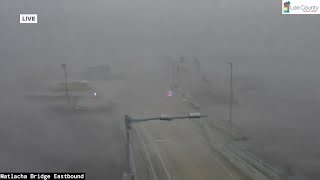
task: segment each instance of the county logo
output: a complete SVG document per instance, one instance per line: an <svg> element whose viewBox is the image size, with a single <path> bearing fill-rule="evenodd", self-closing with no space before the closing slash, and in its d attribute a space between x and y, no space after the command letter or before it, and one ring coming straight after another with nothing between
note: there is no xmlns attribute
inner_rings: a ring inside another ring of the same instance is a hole
<svg viewBox="0 0 320 180"><path fill-rule="evenodd" d="M285 13L289 13L290 11L290 1L286 1L283 5L283 12Z"/></svg>

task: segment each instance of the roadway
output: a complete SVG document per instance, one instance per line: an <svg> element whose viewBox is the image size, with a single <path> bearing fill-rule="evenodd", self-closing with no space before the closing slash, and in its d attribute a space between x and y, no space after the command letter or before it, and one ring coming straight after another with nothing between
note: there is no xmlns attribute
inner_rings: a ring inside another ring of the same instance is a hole
<svg viewBox="0 0 320 180"><path fill-rule="evenodd" d="M134 124L134 129L131 133L133 140L133 152L135 163L135 168L138 180L150 179L159 180L193 180L197 179L206 180L246 180L250 179L241 172L227 160L223 158L221 154L212 147L204 137L194 121L204 121L201 119L184 119L167 122L168 121L153 121ZM171 115L183 115L193 110L182 102L180 96L166 97L165 89L157 88L152 83L149 87L141 86L135 84L135 89L131 88L127 95L123 94L122 98L125 99L125 103L120 104L122 111L127 113L134 118L156 117L163 113L167 113ZM150 91L144 91L141 87L147 88Z"/></svg>
<svg viewBox="0 0 320 180"><path fill-rule="evenodd" d="M208 179L231 180L245 180L249 179L236 169L231 164L221 157L221 155L210 146L206 142L202 136L195 131L184 125L183 122L174 123L173 125L165 124L168 122L155 122L153 123L148 123L144 125L138 125L137 130L141 139L146 145L152 160L154 163L155 175L157 179L180 180L191 180L200 179L204 180ZM138 174L139 179L139 171Z"/></svg>

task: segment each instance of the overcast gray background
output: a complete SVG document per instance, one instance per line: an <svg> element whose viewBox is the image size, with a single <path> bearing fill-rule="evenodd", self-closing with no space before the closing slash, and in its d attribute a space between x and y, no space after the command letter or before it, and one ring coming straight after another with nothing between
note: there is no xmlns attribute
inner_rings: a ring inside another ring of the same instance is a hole
<svg viewBox="0 0 320 180"><path fill-rule="evenodd" d="M2 99L6 102L11 101L7 94L16 90L31 80L60 77L60 63L66 63L73 71L92 65L108 63L123 71L136 71L142 69L150 68L147 72L157 69L157 63L166 58L176 59L180 56L190 57L195 56L201 60L202 67L209 77L225 77L226 61L234 62L235 76L245 75L256 78L264 84L264 89L260 91L258 95L261 109L256 111L256 119L262 119L262 112L274 117L263 119L269 122L268 130L261 131L260 136L264 137L270 134L269 130L280 125L285 128L289 124L295 128L287 128L288 134L282 142L292 141L297 137L305 137L289 146L288 151L297 148L301 151L313 148L315 152L307 153L313 161L312 164L306 157L294 163L304 167L308 165L313 166L304 169L317 169L320 165L318 122L319 118L318 112L320 97L319 47L320 41L319 29L320 25L318 15L281 15L281 1L223 1L201 0L194 1L188 0L107 0L86 1L74 0L62 1L0 0L0 90ZM19 24L19 16L23 13L38 13L38 24ZM278 104L280 98L287 104L280 107L281 113L271 110L274 104ZM263 129L264 125L259 126L257 122L254 127ZM277 135L281 135L284 130L280 128ZM252 134L259 136L257 128ZM236 96L241 96L239 93L235 92ZM310 137L315 140L309 142Z"/></svg>
<svg viewBox="0 0 320 180"><path fill-rule="evenodd" d="M104 61L125 62L132 64L141 64L151 62L163 56L193 55L206 62L218 62L230 59L237 64L242 72L255 72L286 76L296 75L315 76L318 63L318 51L317 47L319 39L318 32L319 24L317 15L291 15L287 16L281 15L281 2L259 2L253 1L233 2L216 2L207 0L193 1L164 0L160 1L77 1L11 1L5 0L0 2L1 14L1 68L9 70L20 68L25 69L24 73L28 72L26 68L37 67L53 68L58 63L65 62L80 66L89 63L100 63ZM37 13L39 20L38 24L19 24L19 13Z"/></svg>

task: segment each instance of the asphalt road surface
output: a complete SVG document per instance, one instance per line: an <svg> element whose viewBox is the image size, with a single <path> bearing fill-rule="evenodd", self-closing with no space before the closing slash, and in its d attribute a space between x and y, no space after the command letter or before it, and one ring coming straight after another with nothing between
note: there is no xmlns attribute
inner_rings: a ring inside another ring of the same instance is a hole
<svg viewBox="0 0 320 180"><path fill-rule="evenodd" d="M137 179L142 180L146 179L167 180L194 180L198 179L205 180L211 180L215 179L220 180L250 180L246 176L220 155L216 150L212 148L201 134L201 132L197 131L192 121L201 121L201 119L183 119L172 121L152 121L134 124L134 129L131 133L134 142L133 153L135 161L135 169L137 172ZM182 103L181 98L175 95L172 97L166 97L166 89L158 88L155 84L147 86L140 86L136 84L134 89L130 89L121 98L126 99L126 103L121 105L121 109L134 118L138 118L157 117L161 114L178 115L184 115L193 110L185 104ZM148 89L148 91L144 91L143 88Z"/></svg>
<svg viewBox="0 0 320 180"><path fill-rule="evenodd" d="M172 126L162 122L157 122L155 123L150 123L137 127L137 133L141 133L140 135L148 150L154 163L155 175L158 179L162 179L175 180L184 179L188 180L203 179L239 180L249 179L246 177L233 166L223 159L219 153L213 150L197 132L186 127L180 123L176 123ZM138 179L139 177L139 171L138 173Z"/></svg>

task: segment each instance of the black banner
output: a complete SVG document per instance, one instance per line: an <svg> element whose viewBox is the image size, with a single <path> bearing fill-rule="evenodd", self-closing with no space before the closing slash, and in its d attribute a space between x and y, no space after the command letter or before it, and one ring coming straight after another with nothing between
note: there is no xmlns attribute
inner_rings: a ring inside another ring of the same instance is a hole
<svg viewBox="0 0 320 180"><path fill-rule="evenodd" d="M3 179L12 180L85 180L85 173L38 173L2 173L1 171L0 176L0 180L5 180Z"/></svg>

